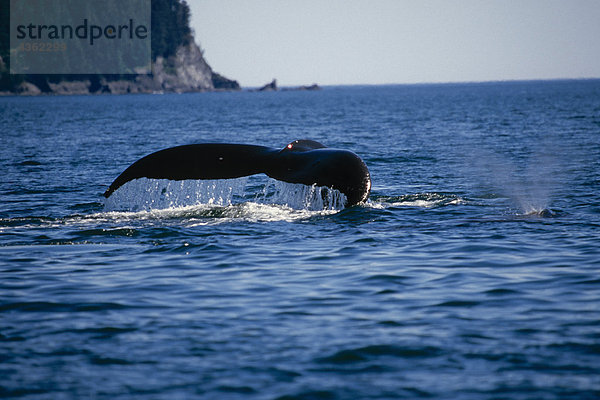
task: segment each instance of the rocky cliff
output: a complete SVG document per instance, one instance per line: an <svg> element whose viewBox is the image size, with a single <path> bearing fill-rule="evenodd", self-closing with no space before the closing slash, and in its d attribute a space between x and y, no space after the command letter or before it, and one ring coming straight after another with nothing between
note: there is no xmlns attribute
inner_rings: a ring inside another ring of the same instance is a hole
<svg viewBox="0 0 600 400"><path fill-rule="evenodd" d="M178 48L174 55L166 59L161 56L157 57L152 66L152 75L140 75L131 80L120 80L101 79L98 91L112 94L131 93L174 92L178 93L189 92L196 92L220 90L240 90L240 86L237 81L230 80L214 72L205 60L200 49L195 43L191 42L190 44Z"/></svg>
<svg viewBox="0 0 600 400"><path fill-rule="evenodd" d="M91 76L84 79L63 79L57 82L53 82L52 77L37 77L33 79L26 78L10 91L0 92L4 94L13 94L34 95L46 93L51 94L104 94L149 93L170 93L197 92L221 90L240 90L240 86L237 81L228 79L213 71L204 58L201 50L195 42L192 41L186 45L181 46L169 57L157 56L152 65L152 74L123 77L99 76Z"/></svg>

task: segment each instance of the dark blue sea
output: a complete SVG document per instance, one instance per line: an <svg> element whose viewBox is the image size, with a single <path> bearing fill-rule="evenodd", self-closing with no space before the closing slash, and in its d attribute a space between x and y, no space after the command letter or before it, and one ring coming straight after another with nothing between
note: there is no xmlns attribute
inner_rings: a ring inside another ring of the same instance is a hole
<svg viewBox="0 0 600 400"><path fill-rule="evenodd" d="M245 92L148 95L0 97L0 398L21 399L600 399L600 80L559 81L379 86L326 87L320 91ZM359 154L370 170L373 188L367 204L346 208L310 196L315 188L277 182L263 176L217 181L134 180L106 200L101 194L126 167L146 154L175 145L208 142L258 144L279 148L296 139L311 139Z"/></svg>

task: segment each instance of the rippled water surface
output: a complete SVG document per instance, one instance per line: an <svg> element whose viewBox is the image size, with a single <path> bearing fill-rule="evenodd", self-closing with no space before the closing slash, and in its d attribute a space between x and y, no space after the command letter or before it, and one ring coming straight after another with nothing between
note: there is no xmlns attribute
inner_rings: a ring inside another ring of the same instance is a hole
<svg viewBox="0 0 600 400"><path fill-rule="evenodd" d="M20 399L416 399L597 399L600 389L600 80L409 86L329 87L317 92L236 93L0 98L0 197L0 397ZM356 152L368 164L374 184L369 202L343 210L338 193L299 185L284 184L259 176L226 181L135 181L123 187L105 203L102 193L117 175L135 160L154 151L181 144L215 142L258 144L280 148L302 137Z"/></svg>

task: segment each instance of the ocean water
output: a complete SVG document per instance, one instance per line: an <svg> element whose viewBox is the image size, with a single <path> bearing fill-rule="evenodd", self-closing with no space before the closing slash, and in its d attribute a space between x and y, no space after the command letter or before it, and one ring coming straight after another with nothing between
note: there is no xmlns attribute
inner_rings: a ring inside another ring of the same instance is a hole
<svg viewBox="0 0 600 400"><path fill-rule="evenodd" d="M0 103L0 398L22 399L600 399L600 80L338 87L312 92L167 94L163 95L2 97ZM356 152L369 167L374 187L367 204L344 209L336 192L278 182L259 176L232 180L176 182L142 179L124 186L105 202L102 193L119 173L137 159L159 149L188 143L219 142L258 144L281 148L292 140L305 138Z"/></svg>

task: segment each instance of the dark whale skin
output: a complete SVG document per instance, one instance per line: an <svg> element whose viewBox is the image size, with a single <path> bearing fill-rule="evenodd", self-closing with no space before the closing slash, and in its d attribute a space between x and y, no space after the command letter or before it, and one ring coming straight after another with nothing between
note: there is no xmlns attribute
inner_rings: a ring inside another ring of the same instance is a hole
<svg viewBox="0 0 600 400"><path fill-rule="evenodd" d="M143 177L157 179L183 180L192 179L229 179L263 173L272 178L287 182L330 187L344 193L347 199L346 206L352 206L367 201L371 187L371 181L368 168L361 158L351 151L329 148L318 142L310 140L298 140L290 143L281 150L255 145L211 143L185 145L164 149L148 155L133 163L115 179L103 195L107 198L116 190L129 181Z"/></svg>

